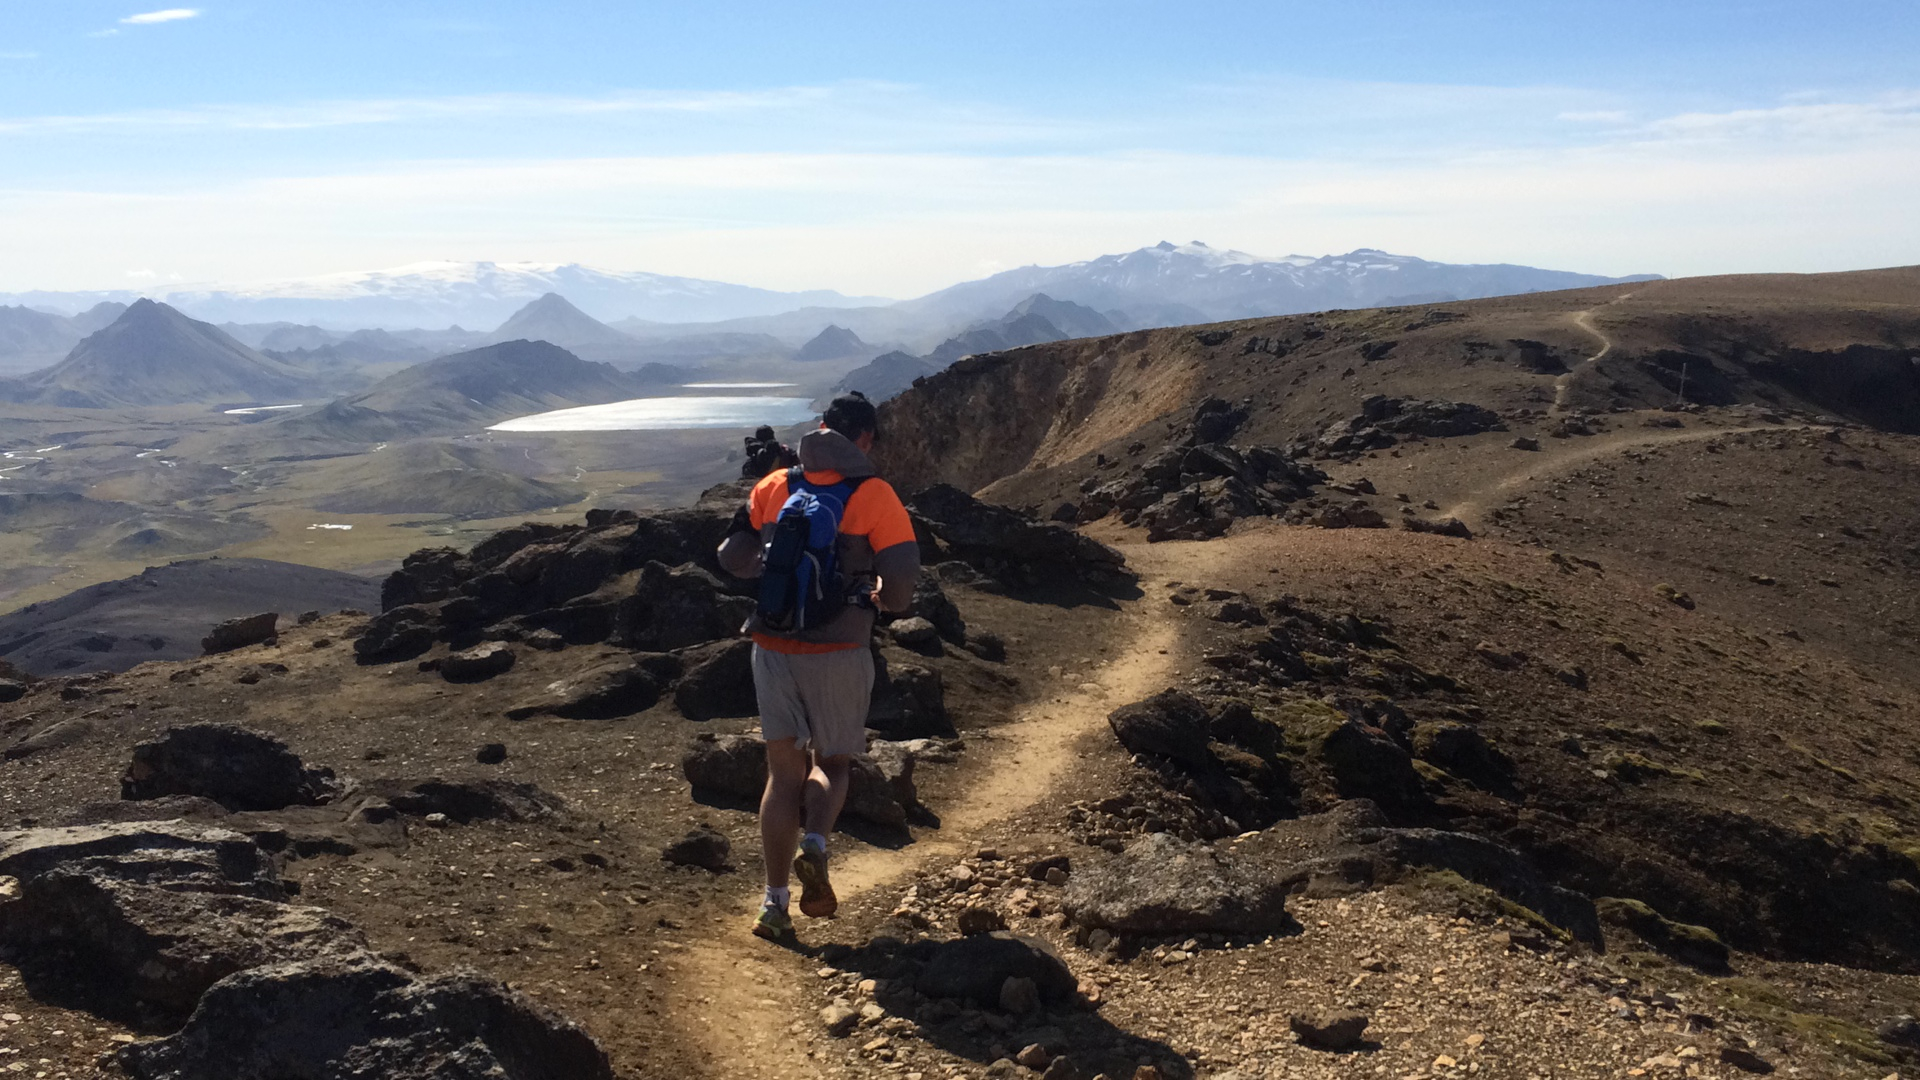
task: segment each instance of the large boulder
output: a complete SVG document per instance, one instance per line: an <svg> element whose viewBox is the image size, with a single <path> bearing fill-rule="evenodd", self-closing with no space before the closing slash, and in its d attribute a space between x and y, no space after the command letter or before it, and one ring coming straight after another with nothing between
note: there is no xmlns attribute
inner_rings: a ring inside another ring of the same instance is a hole
<svg viewBox="0 0 1920 1080"><path fill-rule="evenodd" d="M953 645L964 645L967 635L966 624L958 608L946 594L937 578L923 573L916 582L911 609L914 614L932 624L940 638Z"/></svg>
<svg viewBox="0 0 1920 1080"><path fill-rule="evenodd" d="M497 983L467 972L424 979L364 954L347 960L332 957L260 967L231 976L208 990L184 1028L165 1039L129 1045L118 1052L118 1064L133 1080L315 1080L356 1077L402 1080L612 1080L607 1055L584 1030Z"/></svg>
<svg viewBox="0 0 1920 1080"><path fill-rule="evenodd" d="M957 733L945 705L944 682L939 672L917 664L890 664L881 656L876 658L876 680L870 704L866 726L893 739L950 738Z"/></svg>
<svg viewBox="0 0 1920 1080"><path fill-rule="evenodd" d="M999 577L1026 582L1044 581L1057 574L1098 584L1110 584L1124 574L1125 558L1116 550L1061 525L1034 521L1011 509L984 503L952 486L940 484L914 495L908 502L909 509L957 557Z"/></svg>
<svg viewBox="0 0 1920 1080"><path fill-rule="evenodd" d="M167 885L137 884L117 879L109 869L49 871L22 882L18 898L0 906L0 940L33 981L57 982L62 992L79 995L100 1012L131 1016L137 1004L183 1020L210 986L231 974L257 965L363 949L366 942L350 924L317 908L217 892L179 891L179 881Z"/></svg>
<svg viewBox="0 0 1920 1080"><path fill-rule="evenodd" d="M278 613L267 612L256 615L228 620L216 625L202 640L203 653L209 655L225 652L271 640L276 636Z"/></svg>
<svg viewBox="0 0 1920 1080"><path fill-rule="evenodd" d="M357 949L365 944L349 925L317 909L280 903L286 892L267 854L242 834L220 828L174 821L26 830L0 834L0 874L20 881L17 894L0 902L0 944L33 984L82 1000L98 1012L137 1017L143 1009L176 1019L184 1018L204 990L223 977L254 965Z"/></svg>
<svg viewBox="0 0 1920 1080"><path fill-rule="evenodd" d="M1041 940L1002 931L970 935L938 944L915 979L914 989L928 997L966 1000L989 1009L1000 1006L1002 991L1009 979L1031 979L1042 1001L1055 1004L1069 1000L1077 989L1077 980L1068 966Z"/></svg>
<svg viewBox="0 0 1920 1080"><path fill-rule="evenodd" d="M754 608L753 599L733 594L717 576L692 564L672 567L653 561L642 567L630 599L622 604L617 623L616 643L631 648L658 651L669 651L737 636Z"/></svg>
<svg viewBox="0 0 1920 1080"><path fill-rule="evenodd" d="M666 686L681 675L682 659L668 654L639 654L597 664L550 683L537 694L507 707L505 714L516 721L548 714L567 719L612 719L642 712L658 703Z"/></svg>
<svg viewBox="0 0 1920 1080"><path fill-rule="evenodd" d="M1167 690L1141 701L1122 706L1109 713L1109 723L1117 738L1131 753L1161 756L1193 767L1210 767L1217 761L1209 745L1210 715L1205 705L1192 695L1180 690Z"/></svg>
<svg viewBox="0 0 1920 1080"><path fill-rule="evenodd" d="M174 795L200 796L214 800L231 810L259 811L325 803L338 794L339 787L330 768L308 768L283 742L266 735L228 724L197 724L171 728L159 739L135 745L130 766L121 780L122 799L139 800Z"/></svg>
<svg viewBox="0 0 1920 1080"><path fill-rule="evenodd" d="M674 692L674 705L689 720L705 721L723 717L745 717L757 715L758 709L752 665L753 643L746 639L739 639L685 654L687 670Z"/></svg>
<svg viewBox="0 0 1920 1080"><path fill-rule="evenodd" d="M1272 934L1297 927L1285 908L1288 886L1249 872L1216 853L1211 846L1183 841L1167 833L1149 835L1133 843L1123 853L1095 861L1078 859L1061 907L1078 924L1119 933L1150 935L1210 932L1237 934Z"/></svg>
<svg viewBox="0 0 1920 1080"><path fill-rule="evenodd" d="M458 683L480 682L506 672L514 666L516 655L510 646L502 642L485 642L472 648L452 653L440 662L440 673L446 681Z"/></svg>
<svg viewBox="0 0 1920 1080"><path fill-rule="evenodd" d="M97 873L123 881L207 893L223 893L269 899L283 899L285 892L273 863L253 841L236 831L176 820L30 829L0 833L0 874L26 882L49 872Z"/></svg>
<svg viewBox="0 0 1920 1080"><path fill-rule="evenodd" d="M417 604L397 607L387 610L370 622L366 630L355 640L354 647L357 662L364 664L387 663L411 659L420 655L432 647L437 637L438 615L432 608Z"/></svg>

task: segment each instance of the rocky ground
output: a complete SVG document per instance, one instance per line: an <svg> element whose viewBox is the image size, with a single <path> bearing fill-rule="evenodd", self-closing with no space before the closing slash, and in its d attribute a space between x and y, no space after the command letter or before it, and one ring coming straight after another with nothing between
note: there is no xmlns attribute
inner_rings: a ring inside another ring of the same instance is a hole
<svg viewBox="0 0 1920 1080"><path fill-rule="evenodd" d="M737 490L683 511L511 529L470 549L419 552L386 586L382 609L225 628L209 656L101 677L1 680L0 1070L38 1078L341 1075L369 1048L380 1076L454 1076L474 1061L508 1076L1287 1077L1897 1077L1920 1053L1919 671L1914 668L1913 437L1742 407L1578 415L1565 403L1475 411L1425 388L1290 439L1271 439L1223 401L1153 420L1075 478L1053 469L1030 517L937 486L912 499L930 569L915 612L875 637L886 672L834 864L843 910L782 948L746 934L758 890L754 718L736 626L744 594L713 574L709 554Z"/></svg>

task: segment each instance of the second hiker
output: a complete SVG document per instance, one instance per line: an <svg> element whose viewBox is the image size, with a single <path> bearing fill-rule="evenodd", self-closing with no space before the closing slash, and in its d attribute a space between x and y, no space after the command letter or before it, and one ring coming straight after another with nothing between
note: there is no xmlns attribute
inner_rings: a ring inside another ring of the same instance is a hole
<svg viewBox="0 0 1920 1080"><path fill-rule="evenodd" d="M877 609L902 612L911 602L919 570L919 550L912 524L895 490L876 475L867 454L878 435L877 408L857 391L834 398L817 430L803 436L798 446L799 466L769 474L757 484L718 553L721 565L737 577L761 579L760 601L746 628L754 637L752 668L769 770L760 810L767 887L753 932L772 939L790 934L790 872L801 881L800 911L811 917L830 917L838 906L828 875L828 839L847 796L849 756L866 751L865 726L876 672L870 642Z"/></svg>

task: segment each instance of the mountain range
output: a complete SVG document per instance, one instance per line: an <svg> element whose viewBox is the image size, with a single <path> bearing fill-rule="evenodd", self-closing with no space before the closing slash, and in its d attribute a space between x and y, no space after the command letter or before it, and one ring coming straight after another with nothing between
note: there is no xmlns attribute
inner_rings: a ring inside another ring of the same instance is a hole
<svg viewBox="0 0 1920 1080"><path fill-rule="evenodd" d="M1317 258L1296 255L1267 258L1199 243L1163 243L1136 251L1052 267L1026 266L901 302L822 291L782 292L692 278L554 264L436 262L243 287L181 287L149 294L206 321L250 323L291 322L339 329L496 326L529 302L555 292L600 322L638 321L615 328L637 337L676 336L696 330L688 324L745 323L721 328L770 333L796 346L835 323L869 341L904 341L930 333L929 345L965 325L997 314L1039 292L1107 312L1122 308L1139 327L1326 309L1479 297L1589 286L1628 280L1510 265L1446 264L1367 249ZM36 292L0 294L0 303L71 313L104 302L130 302L145 294L125 292Z"/></svg>
<svg viewBox="0 0 1920 1080"><path fill-rule="evenodd" d="M844 376L832 392L857 390L878 403L905 391L918 379L942 370L966 356L1078 338L1108 335L1118 332L1118 327L1106 315L1085 306L1037 294L1023 300L1000 318L979 323L941 343L925 356L916 356L901 350L888 351Z"/></svg>
<svg viewBox="0 0 1920 1080"><path fill-rule="evenodd" d="M572 264L479 262L424 262L384 270L351 272L250 286L184 286L151 293L125 291L67 292L36 291L0 296L0 302L43 309L74 310L102 302L130 302L143 296L155 296L210 321L310 323L339 329L498 324L529 301L556 291L608 319L627 317L676 322L725 319L771 314L808 306L826 307L886 303L881 298L847 297L830 290L783 292L680 276L602 270Z"/></svg>
<svg viewBox="0 0 1920 1080"><path fill-rule="evenodd" d="M124 405L156 405L229 400L238 402L283 400L322 389L327 380L241 344L215 326L190 318L165 304L142 298L125 309L111 324L81 339L59 364L29 374L1 392L15 400L68 407L97 408Z"/></svg>

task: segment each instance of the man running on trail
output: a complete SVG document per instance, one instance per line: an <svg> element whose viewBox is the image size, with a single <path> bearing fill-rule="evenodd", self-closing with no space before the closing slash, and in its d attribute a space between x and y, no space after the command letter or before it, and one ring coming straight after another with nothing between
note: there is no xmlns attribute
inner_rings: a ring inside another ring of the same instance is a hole
<svg viewBox="0 0 1920 1080"><path fill-rule="evenodd" d="M757 484L718 553L722 567L739 578L762 578L762 602L746 628L753 635L752 667L769 773L760 809L767 890L752 932L771 940L791 935L789 869L801 882L800 912L816 919L833 915L838 905L828 875L827 839L847 797L849 757L866 750L865 727L876 672L870 643L877 610L904 611L910 604L919 570L919 549L910 519L894 489L876 476L867 454L878 435L877 410L857 391L834 398L817 429L799 440L799 467L770 473ZM831 579L798 590L816 605L817 625L768 603L781 574L808 563L832 567ZM800 510L830 512L825 529L832 552L807 548L820 558L794 559L782 555L780 532Z"/></svg>

